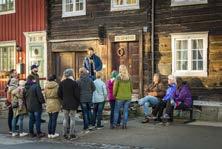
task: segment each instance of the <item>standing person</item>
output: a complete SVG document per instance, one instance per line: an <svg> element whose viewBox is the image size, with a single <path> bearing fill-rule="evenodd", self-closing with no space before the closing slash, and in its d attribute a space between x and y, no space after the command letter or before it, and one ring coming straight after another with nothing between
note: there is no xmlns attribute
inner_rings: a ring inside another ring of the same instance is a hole
<svg viewBox="0 0 222 149"><path fill-rule="evenodd" d="M46 83L44 92L45 96L46 104L46 111L47 111L49 115L48 132L48 138L55 138L59 136L59 134L54 132L57 130L56 129L58 115L61 108L61 106L58 95L58 87L59 87L57 82L56 81L56 77L55 75L51 75Z"/></svg>
<svg viewBox="0 0 222 149"><path fill-rule="evenodd" d="M30 73L28 77L31 76L33 76L36 81L36 82L41 88L40 83L40 81L38 73L38 69L39 65L35 64L31 65L31 75ZM41 118L41 123L45 123L47 121L42 119Z"/></svg>
<svg viewBox="0 0 222 149"><path fill-rule="evenodd" d="M12 104L13 112L12 129L12 135L13 137L18 135L17 131L16 133L16 129L17 119L19 122L19 136L22 137L28 135L28 133L25 133L23 127L23 121L24 117L27 112L26 106L25 103L25 99L24 95L25 91L24 85L25 86L26 81L22 80L19 81L19 86L14 90L12 92Z"/></svg>
<svg viewBox="0 0 222 149"><path fill-rule="evenodd" d="M115 81L113 91L114 96L116 99L114 114L114 119L113 126L111 127L115 128L117 124L118 119L119 117L120 109L123 108L123 116L122 125L122 129L126 129L127 128L128 114L128 109L132 95L133 87L132 88L132 83L129 76L128 71L125 65L120 65L119 68L119 75L117 79Z"/></svg>
<svg viewBox="0 0 222 149"><path fill-rule="evenodd" d="M158 113L158 118L156 118L160 121L162 121L161 118L163 114L164 109L166 106L169 101L170 103L170 101L172 98L176 90L176 80L174 76L173 75L169 75L168 78L168 87L166 91L166 95L164 96L162 100L160 100L159 104L156 106L152 112L152 114L155 118L156 117Z"/></svg>
<svg viewBox="0 0 222 149"><path fill-rule="evenodd" d="M153 81L152 84L150 84L146 90L147 97L146 95L145 97L138 100L138 104L141 106L143 106L143 108L145 116L144 121L143 119L142 123L148 123L150 118L152 119L155 117L151 114L150 113L149 108L150 104L152 107L157 106L160 100L161 99L162 99L165 94L165 91L163 85L161 81L161 78L159 74L157 73L155 73L153 77Z"/></svg>
<svg viewBox="0 0 222 149"><path fill-rule="evenodd" d="M73 75L73 69L67 69L63 72L65 79L61 82L60 82L58 91L58 95L62 102L62 108L64 113L63 128L63 137L66 139L73 139L77 137L76 135L75 126L75 117L79 104L79 93L80 91L77 82L74 80ZM69 128L69 132L67 132L68 128Z"/></svg>
<svg viewBox="0 0 222 149"><path fill-rule="evenodd" d="M118 72L114 70L113 70L111 74L111 78L107 81L106 85L107 85L108 94L108 98L110 106L110 113L111 111L110 116L110 128L112 128L114 119L114 114L115 104L116 100L113 94L113 88L116 77L117 79L118 73ZM120 118L121 114L120 112L117 124L117 126L120 126L121 116Z"/></svg>
<svg viewBox="0 0 222 149"><path fill-rule="evenodd" d="M92 125L91 127L93 121L92 118L92 114L91 110L92 100L93 93L95 90L95 86L92 80L90 79L88 74L85 68L81 68L79 69L80 79L76 82L78 82L80 89L80 102L83 115L84 127L83 129L86 130L90 129L89 130L93 129Z"/></svg>
<svg viewBox="0 0 222 149"><path fill-rule="evenodd" d="M97 72L96 77L97 78L94 82L95 86L95 91L93 93L93 126L97 125L95 126L97 127L95 128L100 129L104 127L101 123L103 110L104 108L105 100L107 97L107 91L105 83L102 80L102 72Z"/></svg>
<svg viewBox="0 0 222 149"><path fill-rule="evenodd" d="M38 137L40 138L45 136L45 134L41 132L41 122L42 104L46 102L45 101L40 87L38 83L37 85L35 78L33 76L29 76L27 80L27 82L25 86L25 90L26 90L25 96L27 108L29 115L29 132L31 137L35 137L36 135L35 133L34 135L34 123L36 127L37 136Z"/></svg>
<svg viewBox="0 0 222 149"><path fill-rule="evenodd" d="M94 49L91 47L90 46L87 50L88 54L87 58L86 56L83 63L84 68L86 69L89 74L89 77L93 80L95 80L96 76L96 73L97 71L101 71L102 69L102 67L103 65L101 60L100 57L99 57L94 53Z"/></svg>
<svg viewBox="0 0 222 149"><path fill-rule="evenodd" d="M8 106L8 124L10 134L12 131L12 124L13 114L13 110L11 104L12 99L11 97L11 93L12 89L11 91L9 90L10 84L11 83L12 85L11 81L18 78L17 71L15 69L11 69L10 72L9 79L7 83L7 85L5 89L6 95L6 100L7 98L6 103L7 108ZM18 84L16 84L16 87L15 85L14 89L16 88Z"/></svg>

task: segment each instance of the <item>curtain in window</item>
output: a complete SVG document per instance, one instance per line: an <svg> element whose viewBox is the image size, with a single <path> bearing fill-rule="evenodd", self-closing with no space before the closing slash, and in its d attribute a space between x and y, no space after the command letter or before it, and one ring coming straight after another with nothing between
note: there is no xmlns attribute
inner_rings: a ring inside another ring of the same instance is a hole
<svg viewBox="0 0 222 149"><path fill-rule="evenodd" d="M187 70L188 68L188 41L186 40L177 40L176 43L176 69L179 70Z"/></svg>
<svg viewBox="0 0 222 149"><path fill-rule="evenodd" d="M15 68L15 50L13 46L9 46L7 47L0 47L0 70L3 71L8 71L13 68Z"/></svg>
<svg viewBox="0 0 222 149"><path fill-rule="evenodd" d="M191 47L192 45L192 70L203 70L203 39L192 39L191 43L192 43Z"/></svg>

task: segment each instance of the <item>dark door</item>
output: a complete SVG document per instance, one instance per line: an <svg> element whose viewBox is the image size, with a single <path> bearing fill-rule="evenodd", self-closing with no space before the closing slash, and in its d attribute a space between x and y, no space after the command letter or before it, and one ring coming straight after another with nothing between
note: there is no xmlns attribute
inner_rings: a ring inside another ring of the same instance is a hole
<svg viewBox="0 0 222 149"><path fill-rule="evenodd" d="M139 43L137 42L119 42L113 44L112 59L112 70L118 70L120 64L123 64L127 66L128 70L132 80L133 84L133 86L134 92L138 92L139 86Z"/></svg>
<svg viewBox="0 0 222 149"><path fill-rule="evenodd" d="M58 53L57 55L57 59L58 65L56 67L56 73L58 77L59 80L61 80L63 73L64 70L68 68L72 68L74 71L74 76L76 79L79 78L79 67L80 69L83 65L83 63L84 57L88 54L85 52L64 52L62 53Z"/></svg>

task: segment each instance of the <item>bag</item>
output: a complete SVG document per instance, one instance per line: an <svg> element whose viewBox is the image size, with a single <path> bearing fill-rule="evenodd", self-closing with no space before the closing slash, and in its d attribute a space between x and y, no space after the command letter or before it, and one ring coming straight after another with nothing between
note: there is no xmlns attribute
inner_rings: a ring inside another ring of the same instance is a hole
<svg viewBox="0 0 222 149"><path fill-rule="evenodd" d="M18 108L19 104L18 101L12 101L12 108Z"/></svg>

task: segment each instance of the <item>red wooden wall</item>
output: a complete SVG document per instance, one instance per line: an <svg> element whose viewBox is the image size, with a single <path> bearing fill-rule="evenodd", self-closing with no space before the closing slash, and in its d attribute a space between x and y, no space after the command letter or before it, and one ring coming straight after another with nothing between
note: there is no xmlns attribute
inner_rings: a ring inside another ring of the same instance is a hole
<svg viewBox="0 0 222 149"><path fill-rule="evenodd" d="M16 12L11 14L1 15L0 16L0 42L3 41L12 41L12 40L16 41L16 44L22 48L22 60L24 64L26 62L25 58L26 44L26 40L24 34L24 32L45 31L47 27L47 0L15 0L15 4L16 6L15 10ZM5 78L0 78L0 96L4 95L3 94L3 88L5 85ZM18 56L15 61L18 62Z"/></svg>

